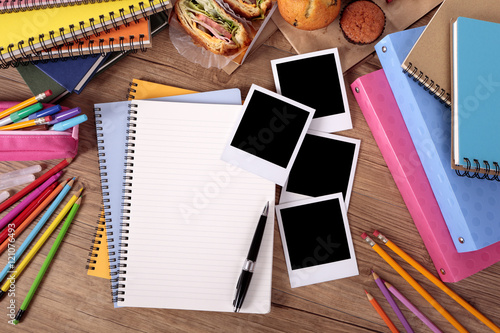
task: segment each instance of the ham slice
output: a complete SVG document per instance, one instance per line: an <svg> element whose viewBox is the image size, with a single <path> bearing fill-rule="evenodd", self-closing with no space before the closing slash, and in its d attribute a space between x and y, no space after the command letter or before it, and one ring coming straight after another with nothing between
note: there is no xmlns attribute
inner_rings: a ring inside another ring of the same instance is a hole
<svg viewBox="0 0 500 333"><path fill-rule="evenodd" d="M219 38L221 34L223 36L229 40L231 40L232 36L231 34L216 22L212 20L206 16L201 14L199 14L195 17L199 20L197 22L209 30L214 36L218 38Z"/></svg>

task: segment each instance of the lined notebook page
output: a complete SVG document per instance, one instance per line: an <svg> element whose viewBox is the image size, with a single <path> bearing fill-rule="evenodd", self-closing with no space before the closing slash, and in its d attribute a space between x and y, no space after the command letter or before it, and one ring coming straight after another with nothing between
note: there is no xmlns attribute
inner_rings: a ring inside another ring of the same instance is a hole
<svg viewBox="0 0 500 333"><path fill-rule="evenodd" d="M267 201L271 203L265 232L251 285L241 312L266 313L270 311L273 244L275 184L224 162L219 158L242 106L214 104L204 104L146 101L134 101L137 119L131 121L135 126L134 152L128 155L133 158L131 169L133 178L125 189L130 190L129 212L124 215L129 217L127 257L125 273L119 276L127 279L122 284L119 306L167 308L218 311L233 311L232 303L236 284L249 248L260 215Z"/></svg>

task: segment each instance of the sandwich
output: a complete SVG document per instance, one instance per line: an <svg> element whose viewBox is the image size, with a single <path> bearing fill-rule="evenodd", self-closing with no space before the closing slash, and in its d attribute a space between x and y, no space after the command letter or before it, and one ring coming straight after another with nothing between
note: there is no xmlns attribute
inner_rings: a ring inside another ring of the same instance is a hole
<svg viewBox="0 0 500 333"><path fill-rule="evenodd" d="M272 6L272 0L224 0L231 8L234 12L243 17L250 20L255 19L263 19Z"/></svg>
<svg viewBox="0 0 500 333"><path fill-rule="evenodd" d="M214 0L178 0L175 5L175 11L180 24L191 37L195 43L216 54L226 56L234 55L247 48L251 41L251 39L243 24L229 14Z"/></svg>

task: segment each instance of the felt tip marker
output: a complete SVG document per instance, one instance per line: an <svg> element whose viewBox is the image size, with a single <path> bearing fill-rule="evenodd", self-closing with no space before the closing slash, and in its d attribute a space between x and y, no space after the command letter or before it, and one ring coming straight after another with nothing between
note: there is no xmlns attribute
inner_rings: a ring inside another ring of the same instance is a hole
<svg viewBox="0 0 500 333"><path fill-rule="evenodd" d="M54 106L47 108L35 113L30 115L28 118L28 120L30 120L42 117L51 115L60 111L61 111L61 106L59 105L54 105Z"/></svg>
<svg viewBox="0 0 500 333"><path fill-rule="evenodd" d="M1 112L0 113L0 118L3 118L9 115L26 107L36 103L52 95L52 91L50 90L46 90L46 91L30 98L7 109Z"/></svg>
<svg viewBox="0 0 500 333"><path fill-rule="evenodd" d="M21 110L17 111L2 119L0 119L0 126L4 126L13 123L17 122L30 115L42 109L43 105L39 102L37 103L29 106Z"/></svg>
<svg viewBox="0 0 500 333"><path fill-rule="evenodd" d="M51 130L58 131L63 131L67 129L75 126L87 120L87 115L84 114L79 116L63 121L56 124L51 128Z"/></svg>
<svg viewBox="0 0 500 333"><path fill-rule="evenodd" d="M63 121L71 118L81 113L81 109L78 107L71 109L54 114L51 122L49 122L49 125L53 125Z"/></svg>

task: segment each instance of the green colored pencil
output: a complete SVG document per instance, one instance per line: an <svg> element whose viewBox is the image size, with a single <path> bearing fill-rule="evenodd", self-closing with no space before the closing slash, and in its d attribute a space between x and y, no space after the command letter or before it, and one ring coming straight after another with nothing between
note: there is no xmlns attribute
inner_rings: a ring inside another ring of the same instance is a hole
<svg viewBox="0 0 500 333"><path fill-rule="evenodd" d="M81 195L73 205L60 231L47 256L31 287L18 312L13 322L14 324L18 324L23 314L26 310L36 291L42 279L58 249L70 225L80 206L81 200Z"/></svg>

